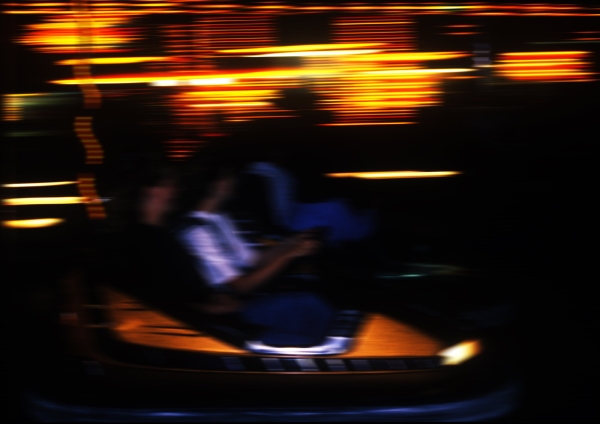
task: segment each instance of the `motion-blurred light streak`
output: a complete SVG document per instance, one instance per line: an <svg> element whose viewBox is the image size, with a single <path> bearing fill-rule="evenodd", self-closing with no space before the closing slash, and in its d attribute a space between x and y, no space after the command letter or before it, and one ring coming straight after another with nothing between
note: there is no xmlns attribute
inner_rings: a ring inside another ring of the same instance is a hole
<svg viewBox="0 0 600 424"><path fill-rule="evenodd" d="M17 183L3 184L2 187L7 188L18 188L37 187L58 186L63 185L67 185L78 184L78 181L60 181L56 182L52 182L30 183Z"/></svg>
<svg viewBox="0 0 600 424"><path fill-rule="evenodd" d="M357 55L361 55L377 53L382 50L369 49L355 50L321 50L309 51L311 50L293 52L271 53L262 54L254 55L246 55L243 57L299 57L322 56L334 56Z"/></svg>
<svg viewBox="0 0 600 424"><path fill-rule="evenodd" d="M282 46L267 47L259 48L237 49L219 50L218 53L229 54L234 54L238 55L243 54L267 54L290 53L294 53L309 51L317 51L362 49L378 47L383 47L384 43L336 43L332 44L312 44L304 45Z"/></svg>
<svg viewBox="0 0 600 424"><path fill-rule="evenodd" d="M592 80L593 73L588 71L591 67L591 63L587 59L590 53L583 51L558 51L550 52L546 51L544 52L516 52L500 54L498 62L492 66L497 70L498 75L514 80L525 80L541 82L576 81L580 81L582 78Z"/></svg>
<svg viewBox="0 0 600 424"><path fill-rule="evenodd" d="M38 219L11 220L2 221L2 226L10 228L40 228L54 226L65 222L65 219L55 218L42 218Z"/></svg>
<svg viewBox="0 0 600 424"><path fill-rule="evenodd" d="M74 0L67 2L10 3L8 12L40 13L39 22L26 24L17 41L36 52L71 55L56 61L56 65L73 65L74 78L49 81L61 85L79 85L84 95L86 110L100 107L100 88L105 85L144 84L150 86L139 90L156 92L157 103L171 111L170 118L176 128L201 138L224 131L222 124L302 115L302 108L328 111L329 121L318 124L325 126L395 125L417 123L419 108L442 105L445 80L485 79L482 70L494 76L523 83L593 81L592 56L585 52L538 52L496 53L496 63L483 65L475 60L472 69L452 65L431 67L430 62L466 58L474 53L459 50L426 52L419 51L417 23L420 16L476 17L481 16L598 16L599 10L570 5L454 3L314 4L221 2L209 0L138 1L134 2ZM278 19L287 14L310 15L332 11L328 40L320 44L280 45ZM441 33L467 37L484 31L485 26L458 20L457 24L441 25ZM91 123L76 130L88 150L88 160L101 160L101 147L92 134ZM171 157L186 155L194 149L188 137L175 134L167 144ZM4 116L8 121L22 119L24 102L5 97ZM597 43L599 31L572 31L566 36L574 39L552 43ZM148 18L167 14L180 14L150 31ZM159 45L147 50L142 44L150 32L161 39ZM290 104L303 93L313 99L298 108ZM95 65L122 65L123 72L113 71L119 67ZM256 68L236 66L253 63Z"/></svg>
<svg viewBox="0 0 600 424"><path fill-rule="evenodd" d="M40 197L18 198L13 198L3 199L3 204L9 206L37 205L45 205L72 204L89 203L91 199L83 197L75 197L71 196L69 197Z"/></svg>
<svg viewBox="0 0 600 424"><path fill-rule="evenodd" d="M407 178L424 178L447 177L461 174L461 172L455 171L385 171L383 172L361 172L339 173L330 173L325 175L329 177L340 178L347 178L349 177L365 179L384 179Z"/></svg>
<svg viewBox="0 0 600 424"><path fill-rule="evenodd" d="M59 65L87 65L110 64L128 64L132 63L155 62L182 61L186 59L172 57L107 57L103 58L97 58L75 59L63 60L54 62Z"/></svg>

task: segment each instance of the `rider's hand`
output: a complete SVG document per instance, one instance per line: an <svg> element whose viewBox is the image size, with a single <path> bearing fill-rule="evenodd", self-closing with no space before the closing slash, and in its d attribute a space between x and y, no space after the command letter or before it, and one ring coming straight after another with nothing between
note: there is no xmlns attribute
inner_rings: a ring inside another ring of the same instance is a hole
<svg viewBox="0 0 600 424"><path fill-rule="evenodd" d="M320 242L314 238L314 234L309 230L308 230L291 237L285 242L289 247L288 254L293 257L297 257L306 256L310 255L316 252L320 246Z"/></svg>

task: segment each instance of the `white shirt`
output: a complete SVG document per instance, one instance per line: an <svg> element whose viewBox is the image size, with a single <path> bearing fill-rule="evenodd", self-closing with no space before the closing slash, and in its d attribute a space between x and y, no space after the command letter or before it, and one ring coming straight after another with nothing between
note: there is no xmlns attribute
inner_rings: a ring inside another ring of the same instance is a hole
<svg viewBox="0 0 600 424"><path fill-rule="evenodd" d="M223 284L236 278L244 273L246 268L253 266L257 259L257 253L251 250L239 235L231 219L227 215L196 211L189 213L188 217L199 218L207 224L190 226L176 235L191 255L196 259L196 265L199 271L209 285L214 286Z"/></svg>

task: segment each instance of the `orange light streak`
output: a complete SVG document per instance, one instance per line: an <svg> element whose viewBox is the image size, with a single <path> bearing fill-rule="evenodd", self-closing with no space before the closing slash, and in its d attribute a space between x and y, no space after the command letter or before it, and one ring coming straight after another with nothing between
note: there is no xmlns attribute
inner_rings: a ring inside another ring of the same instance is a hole
<svg viewBox="0 0 600 424"><path fill-rule="evenodd" d="M402 24L406 24L410 22L408 21L382 21L370 22L362 21L359 21L355 22L337 22L333 23L336 25L343 26L368 25L381 25Z"/></svg>
<svg viewBox="0 0 600 424"><path fill-rule="evenodd" d="M510 79L546 82L575 80L582 81L579 77L591 77L593 74L584 70L590 66L589 62L584 60L589 53L582 51L557 51L555 52L527 52L505 53L500 56L499 63L492 66L498 70L499 74Z"/></svg>
<svg viewBox="0 0 600 424"><path fill-rule="evenodd" d="M474 35L481 34L478 32L456 32L452 33L443 33L446 35Z"/></svg>
<svg viewBox="0 0 600 424"><path fill-rule="evenodd" d="M218 53L235 54L269 53L276 53L297 52L308 51L329 50L333 49L337 50L344 49L360 49L370 47L380 47L384 45L383 43L348 43L346 44L325 44L303 45L259 48L237 49L219 50Z"/></svg>

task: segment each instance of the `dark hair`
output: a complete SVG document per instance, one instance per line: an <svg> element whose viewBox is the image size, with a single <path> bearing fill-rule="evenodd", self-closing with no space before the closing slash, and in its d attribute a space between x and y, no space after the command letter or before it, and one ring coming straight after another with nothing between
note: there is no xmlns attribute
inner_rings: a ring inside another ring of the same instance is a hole
<svg viewBox="0 0 600 424"><path fill-rule="evenodd" d="M170 179L178 180L179 175L177 171L172 165L162 164L156 164L152 166L150 165L133 176L129 176L122 187L118 189L114 200L109 210L109 219L116 229L139 223L141 218L141 211L140 209L145 189L158 186L162 183Z"/></svg>
<svg viewBox="0 0 600 424"><path fill-rule="evenodd" d="M205 156L187 163L181 177L180 184L181 189L180 194L175 211L171 219L176 220L188 212L196 208L200 201L210 196L216 182L226 176L236 176L243 163L230 155L217 155Z"/></svg>

